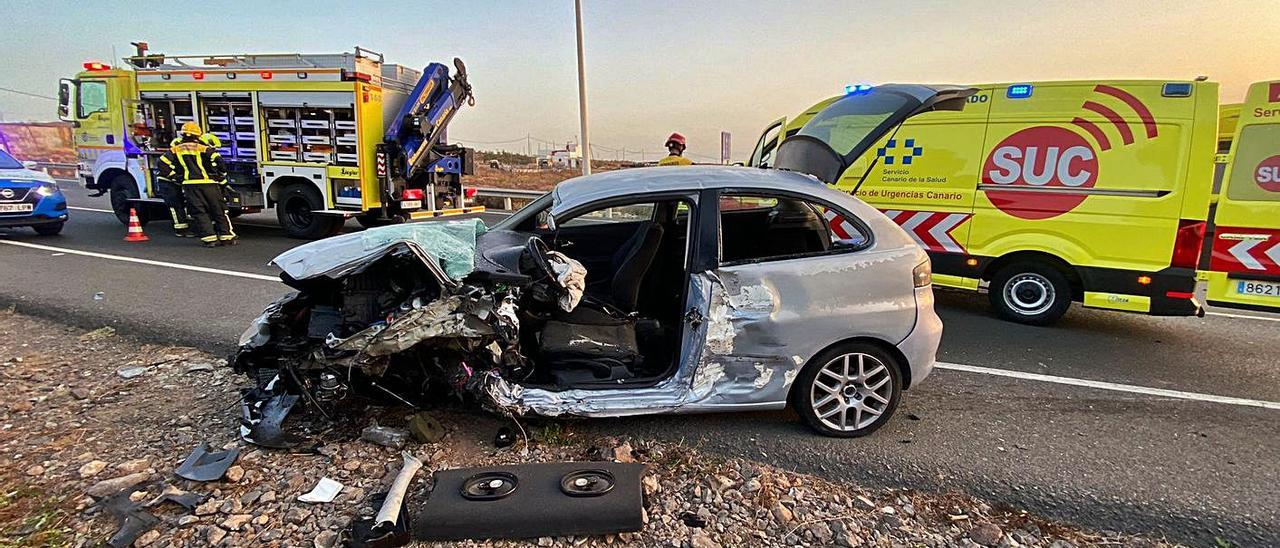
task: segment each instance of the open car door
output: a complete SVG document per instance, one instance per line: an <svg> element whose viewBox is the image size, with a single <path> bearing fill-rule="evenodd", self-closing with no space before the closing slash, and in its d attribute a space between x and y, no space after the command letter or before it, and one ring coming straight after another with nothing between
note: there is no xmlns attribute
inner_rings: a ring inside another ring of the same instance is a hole
<svg viewBox="0 0 1280 548"><path fill-rule="evenodd" d="M1216 227L1208 273L1207 301L1210 305L1233 308L1275 312L1280 311L1280 81L1252 83L1240 113L1214 219Z"/></svg>
<svg viewBox="0 0 1280 548"><path fill-rule="evenodd" d="M887 134L895 131L905 121L916 114L937 110L963 110L967 98L977 92L976 88L936 85L886 84L878 86L859 86L849 88L849 93L829 103L802 127L797 134L785 138L778 147L774 167L809 174L828 184L834 184L849 167L871 146Z"/></svg>

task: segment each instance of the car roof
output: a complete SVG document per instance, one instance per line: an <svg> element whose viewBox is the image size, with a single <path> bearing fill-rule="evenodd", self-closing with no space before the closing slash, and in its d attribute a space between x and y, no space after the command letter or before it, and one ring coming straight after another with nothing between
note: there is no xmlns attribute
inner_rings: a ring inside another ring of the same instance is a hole
<svg viewBox="0 0 1280 548"><path fill-rule="evenodd" d="M787 191L826 197L831 190L815 178L799 173L770 169L728 166L663 166L624 169L574 178L559 183L553 192L553 205L551 211L553 216L592 202L631 195L668 193L723 188Z"/></svg>

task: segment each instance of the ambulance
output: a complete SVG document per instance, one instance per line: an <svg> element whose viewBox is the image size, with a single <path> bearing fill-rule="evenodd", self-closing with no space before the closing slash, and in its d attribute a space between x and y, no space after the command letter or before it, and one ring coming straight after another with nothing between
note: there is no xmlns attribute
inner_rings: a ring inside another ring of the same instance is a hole
<svg viewBox="0 0 1280 548"><path fill-rule="evenodd" d="M1210 305L1248 310L1273 312L1280 309L1280 81L1253 83L1247 91L1245 102L1240 106L1227 150L1221 188L1217 195L1214 218L1215 230L1210 245L1211 257L1207 273L1207 300Z"/></svg>
<svg viewBox="0 0 1280 548"><path fill-rule="evenodd" d="M765 128L753 152L750 165L803 170L874 205L905 229L932 257L935 284L969 290L985 289L998 316L1021 324L1048 325L1059 319L1074 300L1087 307L1159 315L1187 316L1204 314L1195 294L1197 269L1205 236L1219 135L1218 84L1199 79L1192 81L1135 80L1023 82L968 86L962 94L947 86L848 86L844 94L822 101L791 120L779 119ZM1280 120L1275 84L1255 84L1242 110L1219 208L1208 299L1214 305L1264 307L1280 305L1280 235L1275 206L1280 205L1280 155L1280 133L1269 130Z"/></svg>
<svg viewBox="0 0 1280 548"><path fill-rule="evenodd" d="M123 67L88 61L77 77L59 82L59 118L72 123L80 179L85 187L110 196L111 207L123 224L134 208L143 222L171 217L158 194L155 178L157 161L185 122L196 122L219 141L221 154L229 169L230 216L273 208L287 236L312 240L336 233L351 216L366 226L484 210L466 206L466 198L475 191L463 188L462 177L473 170L473 150L443 143L446 127L460 106L472 100L464 66L455 58L453 74L444 64L432 63L422 71L386 62L381 54L357 46L353 52L318 54L167 55L150 52L146 43L138 42L136 55L126 58Z"/></svg>

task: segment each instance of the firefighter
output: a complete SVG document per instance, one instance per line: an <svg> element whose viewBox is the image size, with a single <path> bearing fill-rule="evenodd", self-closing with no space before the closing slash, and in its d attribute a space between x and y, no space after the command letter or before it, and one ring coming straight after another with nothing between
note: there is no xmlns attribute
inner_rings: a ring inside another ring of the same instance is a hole
<svg viewBox="0 0 1280 548"><path fill-rule="evenodd" d="M684 136L679 133L672 133L667 140L665 145L670 154L657 162L659 166L687 165L691 165L693 162L682 155L686 147L686 141Z"/></svg>
<svg viewBox="0 0 1280 548"><path fill-rule="evenodd" d="M193 237L189 222L188 204L184 196L180 181L176 181L168 177L173 177L176 170L168 154L164 154L159 161L159 170L156 179L158 192L170 214L175 235L179 237ZM174 138L170 144L171 148L181 144L181 138Z"/></svg>
<svg viewBox="0 0 1280 548"><path fill-rule="evenodd" d="M200 127L197 123L189 122L182 126L179 144L173 147L161 158L162 176L173 181L180 181L186 198L190 204L196 226L203 244L207 247L214 247L218 245L235 245L236 237L227 214L221 186L225 183L226 171L222 158L216 149L206 144Z"/></svg>

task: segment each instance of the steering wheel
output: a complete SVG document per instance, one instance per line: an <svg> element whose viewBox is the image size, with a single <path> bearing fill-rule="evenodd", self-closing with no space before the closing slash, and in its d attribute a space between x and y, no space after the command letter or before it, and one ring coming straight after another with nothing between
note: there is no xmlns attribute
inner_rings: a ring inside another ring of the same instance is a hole
<svg viewBox="0 0 1280 548"><path fill-rule="evenodd" d="M529 258L534 267L540 272L541 276L535 276L535 278L547 277L554 280L556 276L548 257L550 250L548 245L539 237L535 236L529 238L525 246L525 253Z"/></svg>

